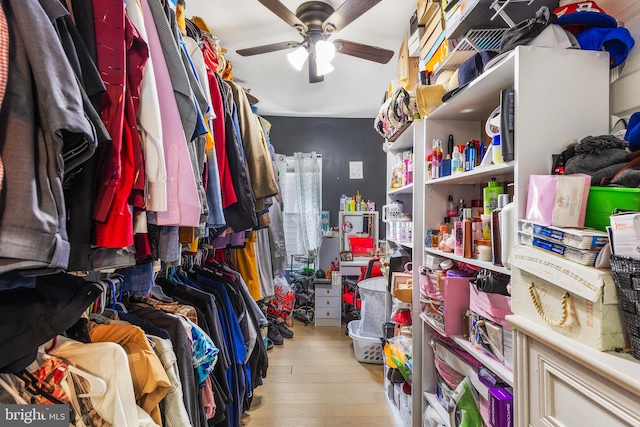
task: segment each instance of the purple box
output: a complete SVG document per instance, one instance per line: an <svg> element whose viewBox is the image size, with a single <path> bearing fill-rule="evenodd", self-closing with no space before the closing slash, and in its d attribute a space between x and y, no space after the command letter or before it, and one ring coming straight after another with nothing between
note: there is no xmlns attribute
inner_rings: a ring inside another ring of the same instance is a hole
<svg viewBox="0 0 640 427"><path fill-rule="evenodd" d="M489 410L490 422L492 427L513 427L513 396L504 389L502 388L489 388Z"/></svg>

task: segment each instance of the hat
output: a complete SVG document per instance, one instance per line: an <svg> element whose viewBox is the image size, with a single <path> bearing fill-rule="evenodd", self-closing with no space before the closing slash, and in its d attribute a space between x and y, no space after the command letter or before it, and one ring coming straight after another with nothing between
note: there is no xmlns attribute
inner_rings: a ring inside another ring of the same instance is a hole
<svg viewBox="0 0 640 427"><path fill-rule="evenodd" d="M572 33L577 34L585 29L594 27L613 28L618 26L617 22L615 18L607 14L593 1L574 1L568 4L561 2L561 6L554 10L553 14L557 16L556 23Z"/></svg>
<svg viewBox="0 0 640 427"><path fill-rule="evenodd" d="M526 44L528 46L542 47L559 48L580 48L580 45L574 35L565 30L560 26L556 24L550 24L544 28L541 33ZM492 68L506 57L511 51L506 51L497 56L487 63L485 67L487 69Z"/></svg>
<svg viewBox="0 0 640 427"><path fill-rule="evenodd" d="M594 27L582 31L575 36L583 50L593 50L598 51L605 50L610 53L611 68L615 67L623 63L626 59L635 42L628 29L623 27L611 28Z"/></svg>
<svg viewBox="0 0 640 427"><path fill-rule="evenodd" d="M495 51L479 51L460 65L458 69L458 87L454 89L449 89L443 96L441 101L445 102L464 88L483 73L485 69L485 65L493 58L499 54Z"/></svg>
<svg viewBox="0 0 640 427"><path fill-rule="evenodd" d="M500 53L512 50L517 46L527 44L541 33L552 21L552 17L547 6L543 6L536 12L535 17L521 21L519 24L505 31L501 38L500 47Z"/></svg>
<svg viewBox="0 0 640 427"><path fill-rule="evenodd" d="M640 150L640 112L635 112L629 119L625 135L624 134L624 140L629 142L629 150L634 151Z"/></svg>
<svg viewBox="0 0 640 427"><path fill-rule="evenodd" d="M437 107L443 103L442 98L445 93L458 87L458 71L446 70L439 74L434 84L430 85L418 85L416 88L416 102L419 113L423 116L427 116L434 111Z"/></svg>

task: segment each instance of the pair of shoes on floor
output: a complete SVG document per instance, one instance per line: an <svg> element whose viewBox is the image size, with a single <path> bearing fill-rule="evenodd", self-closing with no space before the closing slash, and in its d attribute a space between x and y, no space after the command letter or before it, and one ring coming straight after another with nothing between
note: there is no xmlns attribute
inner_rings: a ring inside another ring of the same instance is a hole
<svg viewBox="0 0 640 427"><path fill-rule="evenodd" d="M282 345L284 338L291 339L295 334L286 326L285 322L280 319L273 319L269 321L267 337L273 341L275 345Z"/></svg>
<svg viewBox="0 0 640 427"><path fill-rule="evenodd" d="M267 336L268 340L272 341L274 345L282 345L284 341L283 337L280 333L276 324L274 321L270 321L268 325Z"/></svg>

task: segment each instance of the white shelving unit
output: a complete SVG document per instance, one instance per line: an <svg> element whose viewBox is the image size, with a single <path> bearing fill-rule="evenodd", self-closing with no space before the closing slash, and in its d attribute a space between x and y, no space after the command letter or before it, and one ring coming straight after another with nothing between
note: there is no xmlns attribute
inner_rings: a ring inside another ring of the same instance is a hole
<svg viewBox="0 0 640 427"><path fill-rule="evenodd" d="M452 253L447 253L437 249L429 248L425 248L425 252L442 257L449 258L455 261L463 262L472 265L505 274L510 275L511 271L504 267L495 266L490 262L481 261L471 258L465 258L462 256L456 255Z"/></svg>
<svg viewBox="0 0 640 427"><path fill-rule="evenodd" d="M413 199L414 235L414 266L424 265L424 256L431 254L509 275L510 269L424 247L424 230L438 227L445 215L448 196L452 195L455 200L464 199L469 207L472 199L482 199L482 191L491 177L496 177L499 183L504 185L512 183L516 218L524 218L529 176L533 174L549 174L552 164L552 154L560 153L570 141L590 135L607 134L609 125L608 55L601 52L528 47L519 46L495 67L489 69L424 120L424 147L414 146L415 159L425 158L425 153L431 153L431 142L436 138L446 141L449 135L453 135L455 144L462 144L471 139L483 140L485 121L500 103L500 91L511 86L515 88L515 159L511 162L478 168L473 171L440 178L427 180L422 167L422 176L416 175L414 188ZM414 322L414 369L413 396L423 396L422 409L414 409L414 414L421 414L427 405L440 404L435 400L434 353L428 344L437 331L424 321ZM454 342L508 384L517 387L513 372L493 357L477 350L464 337L453 337ZM420 290L414 286L413 305L414 320L420 318ZM422 426L422 417L413 415L413 427ZM418 323L422 329L421 349L416 338ZM419 283L419 270L414 267L414 283ZM584 102L585 87L589 88L589 102Z"/></svg>
<svg viewBox="0 0 640 427"><path fill-rule="evenodd" d="M424 158L424 133L425 129L423 120L416 120L401 128L401 133L397 134L384 144L384 148L387 153L387 203L398 200L403 202L403 213L408 213L412 215L412 241L403 241L389 238L390 234L390 223L386 223L387 248L404 248L414 252L414 247L421 247L419 243L423 234L421 222L416 220L416 206L421 206L422 191L416 194L415 189L422 188L422 184L424 175L424 163L420 160ZM406 185L401 188L390 190L392 172L396 162L396 156L404 151L412 149L414 154L414 183ZM420 360L422 352L422 327L418 321L413 323L413 360ZM414 397L420 396L422 392L412 392L412 396L408 396L412 409L412 419L411 426L416 427L416 420L421 420L422 406L422 399ZM414 378L420 378L422 366L414 363L413 374ZM393 299L388 295L387 302L389 315L391 304ZM398 410L392 401L388 402L395 414ZM401 422L398 426L410 427ZM411 309L415 312L415 308Z"/></svg>

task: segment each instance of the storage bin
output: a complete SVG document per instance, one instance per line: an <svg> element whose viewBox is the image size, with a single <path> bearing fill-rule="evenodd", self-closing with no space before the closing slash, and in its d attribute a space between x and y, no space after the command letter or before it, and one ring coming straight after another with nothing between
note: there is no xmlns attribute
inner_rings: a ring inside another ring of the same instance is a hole
<svg viewBox="0 0 640 427"><path fill-rule="evenodd" d="M561 334L601 351L613 350L624 346L624 332L621 311L611 270L593 268L572 262L532 247L517 246L511 255L512 273L511 277L512 293L512 311Z"/></svg>
<svg viewBox="0 0 640 427"><path fill-rule="evenodd" d="M421 298L421 318L431 325L442 335L447 336L462 335L463 329L463 320L464 314L469 307L469 280L473 278L445 277L438 277L438 275L431 273L427 273L426 275L420 274Z"/></svg>
<svg viewBox="0 0 640 427"><path fill-rule="evenodd" d="M378 364L383 364L383 358L382 343L380 338L371 338L360 335L358 331L360 327L360 320L354 320L348 323L348 335L352 338L354 347L355 356L358 361L363 363Z"/></svg>
<svg viewBox="0 0 640 427"><path fill-rule="evenodd" d="M361 300L361 307L360 312L361 322L358 329L359 335L366 337L379 338L384 336L383 327L386 320L386 289L387 281L381 276L379 277L371 278L360 281L357 285Z"/></svg>
<svg viewBox="0 0 640 427"><path fill-rule="evenodd" d="M363 255L368 255L374 248L373 237L368 237L348 236L350 250L354 256Z"/></svg>
<svg viewBox="0 0 640 427"><path fill-rule="evenodd" d="M640 359L640 260L612 255L611 260L611 265L618 294L619 299L622 307L626 330L629 335L629 339L632 350L632 354L636 359Z"/></svg>
<svg viewBox="0 0 640 427"><path fill-rule="evenodd" d="M605 231L605 227L610 225L609 217L615 209L623 209L635 211L640 210L640 188L599 187L591 187L589 193L586 209L585 227L590 227L601 231Z"/></svg>
<svg viewBox="0 0 640 427"><path fill-rule="evenodd" d="M512 314L511 309L511 297L499 294L482 292L478 290L475 284L470 282L469 284L470 290L470 296L469 309L474 312L504 327L511 328L510 324L504 319L507 315Z"/></svg>

